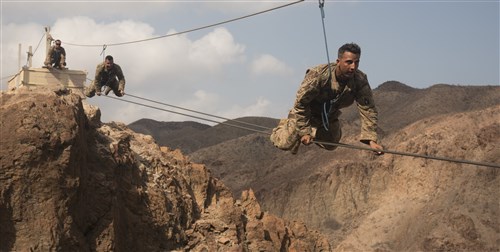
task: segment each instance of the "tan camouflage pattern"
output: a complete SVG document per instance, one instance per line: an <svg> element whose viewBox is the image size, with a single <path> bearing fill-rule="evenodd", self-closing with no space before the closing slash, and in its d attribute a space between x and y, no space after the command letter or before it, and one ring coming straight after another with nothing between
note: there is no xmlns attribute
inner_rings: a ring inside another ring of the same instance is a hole
<svg viewBox="0 0 500 252"><path fill-rule="evenodd" d="M114 63L113 64L112 68L110 70L106 70L104 62L99 64L96 68L94 81L96 89L100 89L102 88L101 83L103 79L107 76L108 77L108 81L105 85L113 88L113 84L117 83L116 82L116 79L118 79L118 90L124 90L125 82L125 78L123 72L121 68L118 64Z"/></svg>
<svg viewBox="0 0 500 252"><path fill-rule="evenodd" d="M125 83L125 78L123 72L121 68L118 64L114 63L112 68L106 71L104 62L97 65L95 73L95 77L88 88L85 91L85 95L88 97L93 97L97 90L102 90L102 81L107 75L108 81L104 84L110 88L111 88L116 96L122 96L120 91L124 91Z"/></svg>
<svg viewBox="0 0 500 252"><path fill-rule="evenodd" d="M54 61L53 55L56 50L61 52L61 56L60 61L58 65L58 67L62 69L63 68L66 66L65 59L66 61L66 53L64 48L62 47L56 48L56 46L54 44L53 47L52 45L47 53L44 63L45 66L51 66L53 61Z"/></svg>
<svg viewBox="0 0 500 252"><path fill-rule="evenodd" d="M300 144L300 137L299 137L296 125L296 119L281 119L277 127L273 129L273 131L270 138L274 145L276 147L283 150L290 150L294 153L296 153Z"/></svg>
<svg viewBox="0 0 500 252"><path fill-rule="evenodd" d="M290 111L288 118L296 121L297 132L289 131L299 136L284 137L285 132L280 132L280 137L270 136L273 142L279 149L282 144L274 142L283 139L298 139L305 135L311 135L315 140L329 142L339 142L341 137L341 128L338 119L341 113L340 109L350 106L356 101L361 121L361 128L360 141L367 144L371 140L377 142L378 139L376 130L377 128L378 113L374 101L371 89L368 82L366 74L359 70L357 70L353 78L346 83L340 83L336 80L334 72L337 64L331 64L329 68L327 64L322 64L308 69L297 93L295 102L293 107ZM324 129L321 117L324 102L332 99L340 95L340 99L333 105L328 117L330 124L329 132ZM320 146L327 149L335 149L335 147L329 146ZM331 72L331 81L329 81L329 69ZM279 125L275 130L279 132Z"/></svg>

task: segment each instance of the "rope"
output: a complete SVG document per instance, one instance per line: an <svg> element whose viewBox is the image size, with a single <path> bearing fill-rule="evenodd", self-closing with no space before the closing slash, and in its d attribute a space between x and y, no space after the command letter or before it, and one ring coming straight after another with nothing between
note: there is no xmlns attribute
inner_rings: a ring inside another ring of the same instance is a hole
<svg viewBox="0 0 500 252"><path fill-rule="evenodd" d="M330 81L331 79L331 70L329 54L326 32L324 18L325 20L324 5L324 0L318 0L322 19L322 24L324 39L326 52L328 68L328 79L326 80ZM321 116L323 125L326 131L329 131L329 122L328 115L331 109L332 103L332 101L325 101L323 104L323 108Z"/></svg>
<svg viewBox="0 0 500 252"><path fill-rule="evenodd" d="M232 22L243 19L261 14L272 11L302 2L305 0L299 0L294 2L283 5L265 10L251 14L236 18L201 27L170 34L155 37L146 39L131 41L126 42L116 43L107 44L107 46L114 46L130 44L144 42L159 39L191 32L200 30ZM65 44L74 46L91 47L99 47L103 44L98 45L94 44L86 45L82 44L78 44L65 42Z"/></svg>
<svg viewBox="0 0 500 252"><path fill-rule="evenodd" d="M159 110L176 114L194 118L211 122L218 123L241 129L252 131L258 133L266 134L270 135L270 133L265 131L256 130L251 128L246 127L225 122L222 122L205 118L200 117L187 114L170 110L156 107L149 105L141 103L123 99L118 98L110 96L103 96L105 97L125 102L131 103L137 105L142 106Z"/></svg>
<svg viewBox="0 0 500 252"><path fill-rule="evenodd" d="M7 76L1 77L0 80L2 80L17 76L18 75L20 74L18 73L15 74Z"/></svg>
<svg viewBox="0 0 500 252"><path fill-rule="evenodd" d="M325 20L324 5L324 0L318 0L319 2L319 7L321 12L323 33L324 37L325 46L326 50L327 61L330 72L329 73L331 74L330 62L328 45L326 32L324 18Z"/></svg>
<svg viewBox="0 0 500 252"><path fill-rule="evenodd" d="M250 128L225 122L218 121L201 117L191 115L183 113L165 109L141 103L114 97L110 96L104 96L104 97L130 103L137 105L159 110L172 113L210 122L223 124L241 129L247 130L268 135L272 134L268 131L263 131ZM429 159L452 162L457 163L468 164L487 167L500 168L500 164L489 163L466 160L455 159L435 156L423 155L404 152L395 151L384 149L383 152L385 153L404 156L408 156L420 158ZM343 147L348 148L362 150L367 150L375 152L380 152L380 150L362 146L352 145L341 143L324 142L320 141L313 140L312 142L314 143L326 145ZM201 114L208 115L210 114L189 110ZM245 123L253 126L262 127L254 124ZM139 97L128 94L126 95L130 96L138 98ZM213 115L209 115L213 117L222 118ZM151 101L153 100L146 99L145 100ZM165 105L159 102L155 102L161 104Z"/></svg>
<svg viewBox="0 0 500 252"><path fill-rule="evenodd" d="M105 52L106 48L107 50L107 45L105 44L103 45L102 46L102 50L100 54L101 55L103 56L103 63L105 60L105 55L106 57Z"/></svg>
<svg viewBox="0 0 500 252"><path fill-rule="evenodd" d="M275 10L293 5L305 0L299 0L294 2L279 6L262 11L236 18L201 27L170 34L165 35L146 39L139 40L126 42L110 44L86 44L88 45L82 44L70 43L65 41L64 44L74 46L89 47L103 47L101 53L104 59L104 52L108 46L113 46L129 44L144 42L159 39L183 34L208 28L228 23L247 18ZM3 77L2 76L2 80L9 77L11 76ZM15 75L10 75L13 76Z"/></svg>
<svg viewBox="0 0 500 252"><path fill-rule="evenodd" d="M145 98L129 94L126 95L132 97L139 99L141 99L147 101L174 108L183 110L199 114L216 118L225 120L237 122L243 124L260 128L269 130L273 128L271 128L250 123L242 121L236 120L231 119L205 113L177 106L159 102Z"/></svg>
<svg viewBox="0 0 500 252"><path fill-rule="evenodd" d="M34 56L42 41L45 36L45 34L44 32L38 43L33 53L27 52L28 56L27 54L27 60L25 65L27 66L29 61L30 56L32 57Z"/></svg>
<svg viewBox="0 0 500 252"><path fill-rule="evenodd" d="M454 159L442 157L425 155L395 151L389 150L384 149L383 152L396 155L416 157L421 158L437 160L444 161L459 163L470 164L479 166L483 166L496 168L500 168L500 164L488 163L474 161ZM362 146L349 145L347 144L339 143L323 142L314 140L311 142L315 143L333 146L337 146L342 147L363 150L368 150L376 152L380 152L380 150Z"/></svg>
<svg viewBox="0 0 500 252"><path fill-rule="evenodd" d="M45 35L45 33L44 33L38 43L36 49L35 47L35 52L34 50L33 55L35 54L41 43L43 38Z"/></svg>

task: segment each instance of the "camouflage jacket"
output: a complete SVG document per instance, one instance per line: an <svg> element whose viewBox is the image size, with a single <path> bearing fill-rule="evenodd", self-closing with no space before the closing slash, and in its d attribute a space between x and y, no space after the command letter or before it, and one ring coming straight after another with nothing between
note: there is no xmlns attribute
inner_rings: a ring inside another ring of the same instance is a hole
<svg viewBox="0 0 500 252"><path fill-rule="evenodd" d="M104 63L100 63L96 68L94 82L97 90L99 90L105 85L112 82L116 81L116 78L118 78L119 84L119 90L124 90L125 82L125 78L121 68L119 65L114 63L112 68L110 70L106 70L105 65Z"/></svg>
<svg viewBox="0 0 500 252"><path fill-rule="evenodd" d="M63 59L64 62L65 60L66 53L64 48L62 47L57 48L54 44L53 46L50 47L47 53L46 58L44 63L47 64L53 63L53 59L54 61L57 57L57 56L61 57L64 56ZM58 63L60 62L55 62Z"/></svg>
<svg viewBox="0 0 500 252"><path fill-rule="evenodd" d="M337 98L337 99L332 105L329 115L329 121L337 119L340 114L340 109L351 105L356 101L361 121L361 132L360 141L367 143L371 140L377 141L377 132L376 134L378 113L374 101L371 89L368 82L366 74L357 69L352 79L345 84L341 84L336 80L335 73L336 64L330 64L331 75L328 74L329 70L328 64L323 64L314 67L307 70L305 77L297 93L293 109L291 109L289 117L296 118L300 136L309 134L314 136L317 128L322 127L322 122L321 115L324 102Z"/></svg>

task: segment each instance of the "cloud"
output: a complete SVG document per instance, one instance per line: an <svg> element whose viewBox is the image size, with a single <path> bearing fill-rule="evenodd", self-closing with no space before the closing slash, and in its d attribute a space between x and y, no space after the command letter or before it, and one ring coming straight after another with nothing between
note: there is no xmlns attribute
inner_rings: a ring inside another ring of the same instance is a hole
<svg viewBox="0 0 500 252"><path fill-rule="evenodd" d="M251 63L251 72L256 75L274 74L275 75L285 75L290 74L293 72L291 68L284 63L273 56L268 54L262 54Z"/></svg>
<svg viewBox="0 0 500 252"><path fill-rule="evenodd" d="M32 52L35 52L35 56L32 61L41 65L45 58L45 45L43 37L44 33L43 27L34 23L27 23L25 24L7 24L2 26L2 40L1 45L2 55L1 59L2 87L5 83L3 78L7 76L16 74L19 70L18 61L23 66L27 64L27 54L30 45L32 48ZM19 45L21 45L21 50L20 54L21 58L19 58ZM42 40L38 48L38 43L42 38Z"/></svg>
<svg viewBox="0 0 500 252"><path fill-rule="evenodd" d="M145 3L141 1L100 1L62 0L58 1L36 0L30 1L2 1L4 20L12 20L18 22L22 22L27 17L37 19L52 19L52 21L58 18L78 15L89 16L100 19L107 20L111 17L114 19L137 18L135 19L151 16L164 15L173 9L182 7L181 2L169 1L149 1ZM55 15L47 15L44 13L50 13ZM23 13L21 16L17 13Z"/></svg>
<svg viewBox="0 0 500 252"><path fill-rule="evenodd" d="M224 115L224 117L234 119L247 116L262 116L267 115L267 111L271 104L271 102L263 97L259 97L255 102L255 103L244 107L239 105L233 105L229 110L225 111L222 111L218 114Z"/></svg>
<svg viewBox="0 0 500 252"><path fill-rule="evenodd" d="M135 94L144 94L143 97L153 97L179 104L182 102L192 108L204 110L211 107L213 113L218 107L224 107L223 102L219 102L220 89L224 89L219 82L228 76L224 71L229 64L233 69L236 65L245 63L245 45L236 42L230 31L222 27L204 31L200 37L193 39L186 34L151 40L146 42L117 45L110 45L114 43L134 41L161 36L165 34L156 34L154 28L143 22L128 20L109 22L97 22L92 18L81 16L58 19L51 28L51 35L56 39L61 39L67 54L68 69L87 71L87 86L94 77L95 68L105 55L113 55L116 64L120 65L124 72L126 80L126 93ZM36 46L44 34L44 26L34 23L25 24L7 24L2 27L2 57L1 61L2 77L17 73L18 51L18 43L23 42L21 65L26 64L26 52L29 45ZM149 116L176 120L188 118L159 111L150 111L146 108L138 108L133 105L125 104L100 97L90 98L89 102L98 105L103 112L103 121L113 120L128 122ZM45 56L45 38L33 58L33 67L42 67ZM211 85L212 93L203 91L199 85ZM2 89L6 83L8 79L2 79ZM109 44L103 53L103 44ZM172 29L166 34L171 34L177 32Z"/></svg>
<svg viewBox="0 0 500 252"><path fill-rule="evenodd" d="M114 43L129 42L162 36L163 34L156 34L153 28L145 23L129 20L125 20L108 23L97 23L91 18L79 16L79 17L57 19L51 30L51 35L55 38L61 39L66 50L69 69L86 69L89 73L89 78L93 79L93 75L97 64L103 60L104 54L110 54L114 56L116 63L120 65L124 71L127 79L138 85L145 84L144 80L151 76L161 75L168 78L175 76L193 77L193 71L197 72L196 76L205 76L209 74L217 74L225 65L244 61L245 45L236 43L231 33L226 28L217 28L207 33L197 40L191 40L185 35L174 36L138 43L132 43L125 45L109 45ZM29 24L9 24L4 27L2 44L5 52L2 56L2 69L9 74L13 74L18 70L12 62L17 62L17 44L22 42L24 47L37 44L40 38L44 34L43 26L31 23ZM33 59L33 67L41 67L45 55L45 39ZM103 45L108 45L103 52ZM168 32L175 33L175 29ZM26 58L24 51L22 56Z"/></svg>
<svg viewBox="0 0 500 252"><path fill-rule="evenodd" d="M205 8L216 11L224 13L235 13L239 14L244 13L250 14L249 13L262 11L285 5L289 3L296 2L294 1L209 1L201 5Z"/></svg>
<svg viewBox="0 0 500 252"><path fill-rule="evenodd" d="M188 109L205 113L209 114L215 112L216 107L220 106L221 97L215 93L211 93L203 90L196 90L193 94L182 102L179 106ZM206 117L200 114L194 113L187 111L186 113L194 115L200 117Z"/></svg>
<svg viewBox="0 0 500 252"><path fill-rule="evenodd" d="M217 94L207 92L202 90L198 90L191 94L177 94L183 98L183 102L173 103L169 100L164 100L149 96L145 99L140 99L145 96L135 94L134 97L125 95L122 99L124 101L117 101L114 99L108 99L104 96L92 98L89 102L97 106L101 109L103 116L106 115L106 121L119 121L129 123L144 118L150 118L159 121L195 121L206 124L215 124L209 121L222 121L219 119L201 114L202 113L215 115L215 108L221 105L221 99ZM203 120L205 118L209 120Z"/></svg>
<svg viewBox="0 0 500 252"><path fill-rule="evenodd" d="M223 65L235 62L242 62L244 58L243 54L245 50L245 46L236 44L230 32L224 28L216 28L213 32L208 34L202 38L192 43L192 45L189 49L188 55L188 59L202 67L213 69L219 69Z"/></svg>
<svg viewBox="0 0 500 252"><path fill-rule="evenodd" d="M247 116L265 116L271 104L267 99L260 97L252 104L247 106L243 106L236 104L229 106L220 95L202 90L197 90L192 95L186 96L184 102L175 105L169 106L162 105L141 101L141 103L150 105L159 109L156 110L139 106L129 105L119 107L114 114L119 115L126 116L135 120L142 118L153 118L159 121L195 121L206 124L213 125L226 119L234 119Z"/></svg>

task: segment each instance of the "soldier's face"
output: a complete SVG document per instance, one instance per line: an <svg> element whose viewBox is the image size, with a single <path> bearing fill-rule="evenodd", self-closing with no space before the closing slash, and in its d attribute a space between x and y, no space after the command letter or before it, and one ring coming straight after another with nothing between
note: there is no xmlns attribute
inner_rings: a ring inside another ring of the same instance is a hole
<svg viewBox="0 0 500 252"><path fill-rule="evenodd" d="M113 65L113 61L107 60L105 60L105 68L109 70L110 69L111 69Z"/></svg>
<svg viewBox="0 0 500 252"><path fill-rule="evenodd" d="M355 54L347 51L343 53L342 57L338 58L337 61L337 69L336 73L337 77L339 77L343 79L349 79L353 77L356 70L358 69L360 60L360 56L357 54Z"/></svg>

